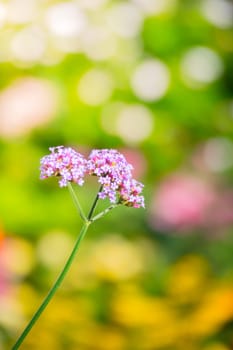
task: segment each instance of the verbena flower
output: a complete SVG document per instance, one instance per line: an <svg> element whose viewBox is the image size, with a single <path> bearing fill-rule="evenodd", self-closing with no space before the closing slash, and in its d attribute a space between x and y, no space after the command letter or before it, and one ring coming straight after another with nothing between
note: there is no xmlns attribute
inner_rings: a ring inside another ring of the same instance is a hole
<svg viewBox="0 0 233 350"><path fill-rule="evenodd" d="M99 193L99 199L103 199L108 198L112 204L121 204L135 208L144 207L144 198L141 194L143 187L141 183L133 179L132 174L133 167L127 161L123 155L116 150L110 149L93 150L87 160L80 154L71 148L69 147L59 146L50 148L51 154L44 156L41 160L41 178L44 179L52 176L56 176L60 177L59 183L60 187L67 186L68 182L74 182L81 186L84 182L84 176L87 174L96 176L102 187Z"/></svg>
<svg viewBox="0 0 233 350"><path fill-rule="evenodd" d="M83 156L71 148L70 147L66 148L63 146L59 146L57 147L53 147L49 148L51 154L44 156L41 160L40 165L40 169L41 173L40 178L43 179L54 176L59 176L60 178L59 183L60 187L68 186L67 185L68 182L72 182L76 183L81 186L84 182L84 176L86 172L86 166L87 162Z"/></svg>
<svg viewBox="0 0 233 350"><path fill-rule="evenodd" d="M143 185L132 178L132 165L128 163L123 155L117 151L112 149L104 149L100 150L93 150L90 155L88 160L87 167L89 175L94 175L98 177L98 182L102 185L102 189L99 194L99 198L104 199L109 198L110 202L115 203L120 203L128 206L132 206L136 208L144 207L144 197L139 195L142 191Z"/></svg>
<svg viewBox="0 0 233 350"><path fill-rule="evenodd" d="M134 179L130 179L129 181L125 181L120 185L119 192L119 202L127 206L136 208L145 207L144 198L144 196L140 195L143 189L144 185Z"/></svg>
<svg viewBox="0 0 233 350"><path fill-rule="evenodd" d="M11 350L18 350L18 349L56 292L70 268L81 243L90 225L107 214L119 204L136 208L144 207L144 198L141 194L143 187L141 183L133 179L132 174L132 165L127 162L124 156L117 151L112 149L93 150L87 160L80 154L71 148L62 146L50 148L51 153L42 158L40 164L40 177L43 179L54 176L59 178L59 185L62 187L67 186L77 210L80 216L83 221L83 225L72 250L61 272L47 295L13 346ZM81 186L84 182L84 175L96 176L101 186L99 191L87 215L84 212L71 183L72 182L76 183ZM108 198L113 204L108 207L94 216L94 213L99 199L104 199Z"/></svg>

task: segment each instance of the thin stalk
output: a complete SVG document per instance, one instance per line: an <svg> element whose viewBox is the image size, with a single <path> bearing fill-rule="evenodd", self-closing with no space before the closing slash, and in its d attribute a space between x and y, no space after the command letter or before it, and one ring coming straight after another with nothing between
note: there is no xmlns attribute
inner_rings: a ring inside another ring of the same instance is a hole
<svg viewBox="0 0 233 350"><path fill-rule="evenodd" d="M110 206L100 213L90 219L91 222L93 222L97 220L98 219L99 219L105 215L110 211L119 205L120 204L114 204Z"/></svg>
<svg viewBox="0 0 233 350"><path fill-rule="evenodd" d="M96 196L92 206L89 213L87 219L88 217L89 222L90 221L92 216L94 212L99 198L99 194L102 190L103 189L103 185L101 185L99 190Z"/></svg>
<svg viewBox="0 0 233 350"><path fill-rule="evenodd" d="M81 242L83 239L85 235L90 224L90 221L86 221L82 227L73 249L63 269L52 287L42 303L39 307L26 327L12 348L12 350L17 350L20 346L30 331L33 326L44 310L54 295L64 279L75 257Z"/></svg>
<svg viewBox="0 0 233 350"><path fill-rule="evenodd" d="M84 222L88 221L84 212L83 211L83 210L79 202L75 192L70 182L68 182L68 188L74 203L77 210L80 216L83 220Z"/></svg>

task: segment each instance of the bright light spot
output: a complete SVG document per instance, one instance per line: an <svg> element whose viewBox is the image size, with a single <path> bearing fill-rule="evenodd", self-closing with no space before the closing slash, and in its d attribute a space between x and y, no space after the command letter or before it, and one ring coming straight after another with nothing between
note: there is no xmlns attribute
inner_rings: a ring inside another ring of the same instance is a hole
<svg viewBox="0 0 233 350"><path fill-rule="evenodd" d="M205 144L204 153L204 159L205 163L210 170L218 172L219 171L223 171L227 169L233 165L233 160L232 156L233 152L233 143L229 140L225 138L216 138L210 140Z"/></svg>
<svg viewBox="0 0 233 350"><path fill-rule="evenodd" d="M20 305L18 300L16 300L16 297L12 298L11 293L10 294L8 290L7 295L8 296L4 295L5 296L0 298L0 311L1 309L0 317L0 321L1 325L7 329L11 330L15 330L22 325L23 322L25 322L23 315L22 305ZM0 345L2 345L1 341L0 340Z"/></svg>
<svg viewBox="0 0 233 350"><path fill-rule="evenodd" d="M50 121L54 116L57 106L57 97L53 87L45 80L32 78L22 78L15 81L11 85L1 92L0 97L0 135L7 138L12 138L27 134L33 129Z"/></svg>
<svg viewBox="0 0 233 350"><path fill-rule="evenodd" d="M67 234L60 232L52 232L47 234L41 238L38 244L37 250L39 258L44 264L50 267L56 267L61 265L69 252L72 246L72 239Z"/></svg>
<svg viewBox="0 0 233 350"><path fill-rule="evenodd" d="M192 87L201 87L205 84L211 83L220 77L223 71L223 64L221 59L216 52L208 48L204 47L196 47L189 50L184 56L181 63L181 68L182 74L186 83Z"/></svg>
<svg viewBox="0 0 233 350"><path fill-rule="evenodd" d="M211 23L221 28L227 28L232 26L233 20L233 6L231 2L226 0L204 0L202 4L201 5L201 10L206 19Z"/></svg>
<svg viewBox="0 0 233 350"><path fill-rule="evenodd" d="M154 101L159 99L163 97L166 93L168 89L170 81L170 74L168 69L166 65L162 62L158 60L154 60L150 59L139 64L132 76L131 83L132 88L137 97L143 100L148 101Z"/></svg>
<svg viewBox="0 0 233 350"><path fill-rule="evenodd" d="M134 276L143 271L143 257L140 249L135 245L116 234L108 235L108 238L103 239L95 244L91 253L91 267L95 273L101 277L106 278L112 280L122 280L127 279ZM102 254L104 250L105 254Z"/></svg>
<svg viewBox="0 0 233 350"><path fill-rule="evenodd" d="M85 27L86 23L86 18L84 14L75 2L62 2L54 5L49 8L47 12L46 18L47 24L49 29L54 35L67 37L72 36L78 36L82 32Z"/></svg>
<svg viewBox="0 0 233 350"><path fill-rule="evenodd" d="M103 27L99 27L95 26L97 27L90 27L85 31L85 35L83 35L82 40L82 47L84 52L90 59L95 60L104 60L109 58L113 56L116 52L117 48L116 37L109 31Z"/></svg>
<svg viewBox="0 0 233 350"><path fill-rule="evenodd" d="M44 33L40 28L31 26L33 27L28 27L21 30L16 33L12 40L11 45L11 49L14 59L30 64L39 61L42 57L44 53L45 49L45 37Z"/></svg>
<svg viewBox="0 0 233 350"><path fill-rule="evenodd" d="M134 4L126 3L121 2L121 3L113 5L106 13L106 20L111 30L120 36L128 38L129 37L134 37L140 32L143 19L142 13L140 11Z"/></svg>
<svg viewBox="0 0 233 350"><path fill-rule="evenodd" d="M134 104L136 105L131 105L124 107L120 113L119 112L118 118L116 123L117 133L123 138L126 143L136 143L140 142L144 140L151 134L153 127L153 116L149 109L139 104Z"/></svg>
<svg viewBox="0 0 233 350"><path fill-rule="evenodd" d="M5 62L10 60L11 55L10 51L9 44L12 38L12 30L4 28L1 28L0 33L0 62Z"/></svg>
<svg viewBox="0 0 233 350"><path fill-rule="evenodd" d="M177 0L130 0L137 5L147 14L158 14L172 10L175 7Z"/></svg>
<svg viewBox="0 0 233 350"><path fill-rule="evenodd" d="M106 101L111 97L113 90L114 86L112 76L107 72L102 70L92 69L83 75L79 82L78 87L78 94L81 100L85 103L89 105L95 106L100 105Z"/></svg>
<svg viewBox="0 0 233 350"><path fill-rule="evenodd" d="M112 102L114 103L107 104L103 109L101 117L101 123L103 128L107 133L115 135L117 126L116 128L117 119L119 114L125 106L126 105L122 102Z"/></svg>
<svg viewBox="0 0 233 350"><path fill-rule="evenodd" d="M107 3L108 0L79 0L79 4L84 8L92 10L95 10L103 6Z"/></svg>
<svg viewBox="0 0 233 350"><path fill-rule="evenodd" d="M51 66L60 64L64 57L64 53L54 47L55 46L49 45L51 46L48 46L43 56L39 62L46 66Z"/></svg>
<svg viewBox="0 0 233 350"><path fill-rule="evenodd" d="M5 23L7 13L6 6L5 4L1 3L0 4L0 28L2 28Z"/></svg>
<svg viewBox="0 0 233 350"><path fill-rule="evenodd" d="M25 0L10 0L8 6L8 20L10 23L17 24L21 24L29 22L32 22L36 17L38 13L38 1L36 0L29 0L31 1Z"/></svg>
<svg viewBox="0 0 233 350"><path fill-rule="evenodd" d="M66 53L73 52L79 52L81 51L81 47L80 40L77 40L77 37L73 36L66 36L68 37L62 36L57 36L53 38L53 43L55 48L62 52Z"/></svg>
<svg viewBox="0 0 233 350"><path fill-rule="evenodd" d="M28 274L32 269L34 265L33 253L33 249L31 245L26 241L22 239L14 239L16 238L7 240L4 244L4 248L1 252L0 265L3 264L5 266L9 273L18 276L23 276Z"/></svg>

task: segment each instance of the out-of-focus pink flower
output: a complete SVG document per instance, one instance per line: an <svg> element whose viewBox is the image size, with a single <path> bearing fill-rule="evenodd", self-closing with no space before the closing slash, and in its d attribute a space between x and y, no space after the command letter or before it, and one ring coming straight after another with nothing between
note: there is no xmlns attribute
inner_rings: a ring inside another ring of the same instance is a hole
<svg viewBox="0 0 233 350"><path fill-rule="evenodd" d="M220 236L224 234L228 227L229 228L233 223L233 190L231 189L222 189L219 193L215 200L210 207L205 221L206 227L207 229L211 229L211 232L218 236Z"/></svg>
<svg viewBox="0 0 233 350"><path fill-rule="evenodd" d="M121 149L122 154L123 154L129 163L133 165L133 168L132 173L135 178L139 178L143 176L145 173L147 169L147 165L146 160L144 156L139 150L127 148L122 148L124 149Z"/></svg>
<svg viewBox="0 0 233 350"><path fill-rule="evenodd" d="M202 226L205 221L207 212L211 205L215 199L215 192L212 187L203 180L187 174L174 174L163 181L160 185L152 201L151 212L151 222L154 227L163 230L177 230L190 229Z"/></svg>
<svg viewBox="0 0 233 350"><path fill-rule="evenodd" d="M0 93L0 135L5 138L12 138L27 134L36 127L43 125L50 121L53 117L57 108L57 96L55 90L48 81L36 78L27 77L15 80L12 84Z"/></svg>

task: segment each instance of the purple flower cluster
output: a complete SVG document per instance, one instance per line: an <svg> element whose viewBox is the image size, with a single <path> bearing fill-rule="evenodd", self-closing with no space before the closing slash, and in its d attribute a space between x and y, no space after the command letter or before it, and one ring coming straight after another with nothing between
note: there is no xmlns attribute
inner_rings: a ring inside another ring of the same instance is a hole
<svg viewBox="0 0 233 350"><path fill-rule="evenodd" d="M98 177L98 181L102 186L102 190L99 194L99 198L103 199L105 198L109 198L110 202L114 203L118 202L128 206L138 207L143 206L144 208L144 197L139 195L142 191L143 185L132 178L132 165L127 162L124 156L117 151L112 149L103 149L101 150L93 150L90 155L88 159L87 167L89 175L94 175Z"/></svg>
<svg viewBox="0 0 233 350"><path fill-rule="evenodd" d="M54 147L49 148L52 154L45 156L41 159L41 163L40 169L41 173L40 178L43 179L53 176L57 176L61 177L59 181L60 188L66 186L68 182L74 182L81 186L84 182L84 177L86 173L86 166L87 162L82 155L77 152L70 147L66 148L62 146Z"/></svg>
<svg viewBox="0 0 233 350"><path fill-rule="evenodd" d="M68 182L74 182L82 186L85 174L97 176L98 181L101 185L101 190L99 193L99 198L102 199L109 198L111 203L119 203L136 208L144 207L144 198L141 194L144 185L132 178L132 171L133 167L128 163L123 155L117 151L112 149L93 150L87 160L80 154L71 148L66 148L62 146L50 148L51 154L46 156L41 159L41 178L44 179L53 176L57 176L61 177L59 183L61 187L66 186Z"/></svg>
<svg viewBox="0 0 233 350"><path fill-rule="evenodd" d="M120 200L122 203L128 206L131 206L135 208L145 207L144 200L144 196L140 195L143 189L144 185L134 179L129 179L131 180L125 181L121 184L119 188Z"/></svg>

